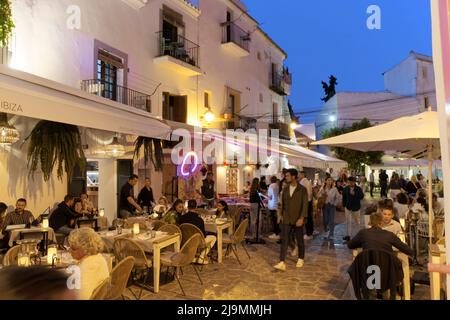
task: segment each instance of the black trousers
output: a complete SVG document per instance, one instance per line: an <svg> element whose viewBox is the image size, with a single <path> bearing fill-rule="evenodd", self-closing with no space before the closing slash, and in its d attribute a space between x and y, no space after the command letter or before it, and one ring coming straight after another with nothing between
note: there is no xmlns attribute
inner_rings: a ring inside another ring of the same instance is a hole
<svg viewBox="0 0 450 320"><path fill-rule="evenodd" d="M313 211L313 203L314 202L310 201L308 203L308 213L307 220L305 225L306 229L306 235L308 236L312 236L314 231Z"/></svg>
<svg viewBox="0 0 450 320"><path fill-rule="evenodd" d="M381 183L380 184L381 190L380 194L381 192L380 196L383 197L387 197L387 187L388 187L387 183L383 182Z"/></svg>
<svg viewBox="0 0 450 320"><path fill-rule="evenodd" d="M278 222L277 215L277 211L275 210L270 210L271 220L272 218L273 232L277 235L281 234L280 233L280 228Z"/></svg>
<svg viewBox="0 0 450 320"><path fill-rule="evenodd" d="M375 187L375 183L374 182L370 182L370 196L373 197L373 191Z"/></svg>
<svg viewBox="0 0 450 320"><path fill-rule="evenodd" d="M297 227L294 225L281 224L281 242L280 257L280 261L285 262L287 253L288 247L291 241L291 232L293 231L295 235L296 240L298 247L298 259L304 259L305 255L305 248L303 234L303 227Z"/></svg>

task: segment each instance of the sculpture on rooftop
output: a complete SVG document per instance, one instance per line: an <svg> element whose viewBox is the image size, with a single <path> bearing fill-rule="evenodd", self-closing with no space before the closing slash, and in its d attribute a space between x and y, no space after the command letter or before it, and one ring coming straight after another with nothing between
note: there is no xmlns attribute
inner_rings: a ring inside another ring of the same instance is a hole
<svg viewBox="0 0 450 320"><path fill-rule="evenodd" d="M335 87L338 83L337 82L337 78L332 75L329 78L329 84L328 84L323 81L322 80L322 85L325 93L325 97L321 99L322 101L326 102L330 100L336 93L336 91Z"/></svg>

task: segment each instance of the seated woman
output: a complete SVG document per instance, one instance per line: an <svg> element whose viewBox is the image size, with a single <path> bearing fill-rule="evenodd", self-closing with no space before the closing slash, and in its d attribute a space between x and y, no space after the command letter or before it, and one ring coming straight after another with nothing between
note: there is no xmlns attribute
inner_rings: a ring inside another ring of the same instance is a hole
<svg viewBox="0 0 450 320"><path fill-rule="evenodd" d="M388 252L393 253L392 247L396 248L400 251L407 255L411 256L415 253L408 245L404 243L396 236L391 232L382 229L383 221L383 217L381 213L378 212L371 215L370 219L371 229L364 229L358 232L359 233L346 244L349 249L354 249L363 248L363 250L380 250Z"/></svg>
<svg viewBox="0 0 450 320"><path fill-rule="evenodd" d="M93 213L94 209L94 205L93 205L92 201L89 200L89 197L87 193L82 193L80 196L80 198L82 202L82 209L83 213Z"/></svg>
<svg viewBox="0 0 450 320"><path fill-rule="evenodd" d="M394 214L394 209L392 200L388 199L384 199L386 200L381 200L378 205L379 212L381 213L383 217L382 224L382 229L391 232L397 236L403 231L401 226L399 222L393 220Z"/></svg>
<svg viewBox="0 0 450 320"><path fill-rule="evenodd" d="M77 214L82 215L84 213L88 213L87 211L83 211L83 204L81 199L79 198L78 198L74 200L74 207L73 205L74 210Z"/></svg>
<svg viewBox="0 0 450 320"><path fill-rule="evenodd" d="M407 214L409 210L409 206L408 204L409 200L407 195L405 193L401 192L402 193L398 193L396 197L397 202L394 203L394 207L397 211L397 218L400 219L402 218L405 219L407 218Z"/></svg>
<svg viewBox="0 0 450 320"><path fill-rule="evenodd" d="M231 215L229 213L229 209L227 203L224 201L222 200L217 203L217 212L216 214L217 218L222 219L231 219Z"/></svg>
<svg viewBox="0 0 450 320"><path fill-rule="evenodd" d="M171 224L178 224L179 219L184 212L185 210L185 206L183 201L179 199L177 199L174 203L172 207L165 215L163 219L166 223Z"/></svg>
<svg viewBox="0 0 450 320"><path fill-rule="evenodd" d="M80 269L80 279L81 285L78 294L80 300L88 300L91 296L93 292L103 281L109 277L109 268L106 260L100 253L104 246L102 239L92 228L80 228L72 231L69 236L68 240L72 257L78 261L78 265Z"/></svg>
<svg viewBox="0 0 450 320"><path fill-rule="evenodd" d="M153 211L161 215L162 217L166 213L169 208L169 203L166 197L162 196L161 196L158 201L158 203L153 209Z"/></svg>

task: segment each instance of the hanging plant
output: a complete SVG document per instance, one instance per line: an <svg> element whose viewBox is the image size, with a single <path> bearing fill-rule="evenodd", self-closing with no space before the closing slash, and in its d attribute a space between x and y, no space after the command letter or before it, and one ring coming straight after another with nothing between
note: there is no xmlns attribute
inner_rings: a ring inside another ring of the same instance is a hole
<svg viewBox="0 0 450 320"><path fill-rule="evenodd" d="M25 142L29 141L28 151L27 156L29 173L32 177L39 167L43 173L45 182L49 180L53 174L54 166L57 165L57 178L62 181L65 172L71 180L75 168L78 164L80 170L84 170L86 161L82 146L81 136L77 126L49 121L41 120L34 128L30 134L25 140Z"/></svg>
<svg viewBox="0 0 450 320"><path fill-rule="evenodd" d="M14 22L13 24L12 18L11 5L9 0L0 0L0 46L5 47L7 46L14 27Z"/></svg>
<svg viewBox="0 0 450 320"><path fill-rule="evenodd" d="M151 138L145 137L138 137L134 143L134 159L139 159L141 152L141 148L143 148L144 160L144 164L146 168L150 160L151 161L156 171L161 171L163 168L163 156L164 158L163 152L162 143L160 139Z"/></svg>

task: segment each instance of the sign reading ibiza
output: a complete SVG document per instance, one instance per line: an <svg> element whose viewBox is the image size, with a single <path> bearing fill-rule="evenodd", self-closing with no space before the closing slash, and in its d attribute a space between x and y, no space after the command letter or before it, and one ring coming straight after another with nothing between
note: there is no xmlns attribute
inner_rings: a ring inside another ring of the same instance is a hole
<svg viewBox="0 0 450 320"><path fill-rule="evenodd" d="M185 129L177 129L172 132L171 141L180 141L172 150L171 155L171 159L174 164L178 166L179 174L184 177L194 174L201 164L214 165L212 164L221 165L228 163L239 165L258 164L270 164L273 170L275 166L279 166L279 134L278 130L270 130L270 137L269 130L265 129L256 130L252 129L245 131L241 129L235 130L227 130L224 132L218 129L210 129L203 131L203 128L195 127L194 132L189 131Z"/></svg>
<svg viewBox="0 0 450 320"><path fill-rule="evenodd" d="M5 101L1 100L0 103L0 110L3 111L10 112L23 113L23 110L21 105L13 102Z"/></svg>

